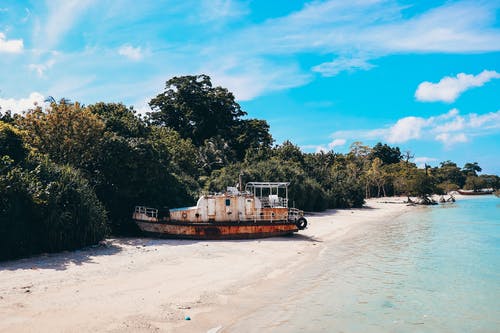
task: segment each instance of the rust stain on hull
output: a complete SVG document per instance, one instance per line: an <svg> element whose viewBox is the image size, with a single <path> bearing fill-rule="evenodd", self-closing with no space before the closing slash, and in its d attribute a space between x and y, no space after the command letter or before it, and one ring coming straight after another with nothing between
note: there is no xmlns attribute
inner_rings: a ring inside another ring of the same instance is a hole
<svg viewBox="0 0 500 333"><path fill-rule="evenodd" d="M177 238L200 239L212 240L223 239L243 239L269 237L281 236L294 233L298 231L297 226L293 223L254 223L233 225L212 223L185 224L175 223L154 223L137 221L137 223L144 233L169 238Z"/></svg>
<svg viewBox="0 0 500 333"><path fill-rule="evenodd" d="M288 193L287 187L290 183L278 182L250 182L243 193L235 188L229 188L225 193L201 195L195 206L162 210L137 205L132 216L142 231L148 234L160 237L167 237L201 239L225 239L270 237L290 234L306 228L307 222L303 215L303 211L288 207Z"/></svg>

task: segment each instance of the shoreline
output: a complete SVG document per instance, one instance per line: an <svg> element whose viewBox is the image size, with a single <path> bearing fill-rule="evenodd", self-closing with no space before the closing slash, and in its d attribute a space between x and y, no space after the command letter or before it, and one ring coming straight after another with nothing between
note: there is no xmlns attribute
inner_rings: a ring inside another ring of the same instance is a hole
<svg viewBox="0 0 500 333"><path fill-rule="evenodd" d="M191 241L136 238L108 239L100 246L77 251L46 255L0 263L0 331L62 331L71 332L92 331L129 332L174 331L179 332L202 331L222 332L234 322L259 308L260 293L265 293L270 299L277 288L286 288L288 278L314 261L328 247L328 242L345 240L366 222L390 219L421 207L385 203L389 198L368 199L364 208L354 209L332 210L307 216L310 225L307 229L291 237L230 241ZM250 300L242 305L240 299ZM401 200L405 198L390 198L390 200ZM191 321L184 320L187 315Z"/></svg>
<svg viewBox="0 0 500 333"><path fill-rule="evenodd" d="M413 211L428 208L425 206L407 205L404 201L406 197L391 197L389 198L374 198L366 200L366 204L362 208L344 209L334 209L319 213L315 213L307 216L308 220L317 225L313 229L305 229L304 236L314 239L313 247L307 248L305 252L296 252L302 256L296 260L295 265L290 265L289 269L275 271L273 275L264 276L261 281L244 286L236 293L228 291L226 303L220 303L204 312L199 313L197 323L185 323L176 328L175 332L205 332L216 333L240 331L251 332L260 332L260 328L254 328L242 325L238 322L250 323L255 314L263 307L272 308L277 299L281 300L286 299L285 304L297 295L291 295L290 283L296 284L295 274L312 269L317 265L316 261L333 243L347 241L357 233L363 225L369 222L383 222L383 220L392 219ZM285 320L276 313L269 313L269 317L273 318L277 328ZM308 285L300 286L294 285L294 291L298 291L298 295L309 289ZM298 266L298 270L294 270L294 266Z"/></svg>

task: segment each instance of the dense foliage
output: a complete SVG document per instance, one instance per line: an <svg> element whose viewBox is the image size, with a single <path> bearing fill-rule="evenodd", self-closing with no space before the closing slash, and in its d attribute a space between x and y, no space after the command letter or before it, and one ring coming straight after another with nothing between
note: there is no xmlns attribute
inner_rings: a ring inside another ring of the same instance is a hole
<svg viewBox="0 0 500 333"><path fill-rule="evenodd" d="M305 153L289 141L275 146L266 120L246 118L246 113L227 89L213 86L208 75L174 77L167 81L165 90L150 101L152 112L142 116L123 104L101 102L85 106L62 99L59 103L52 99L50 105L27 110L21 115L13 115L9 112L0 113L0 235L3 241L0 247L0 259L29 255L37 252L76 248L99 241L107 234L130 234L137 231L130 217L135 205L146 205L156 207L176 207L194 204L201 191L224 191L227 186L234 186L241 175L243 181L289 181L290 205L309 211L318 211L330 208L360 207L366 198L375 196L408 195L422 196L463 188L472 189L500 187L499 176L477 174L482 170L477 163L467 163L462 169L450 161L443 161L439 167L416 168L409 151L403 156L399 148L378 142L373 148L356 141L346 155L333 152Z"/></svg>
<svg viewBox="0 0 500 333"><path fill-rule="evenodd" d="M102 239L106 233L107 228L105 210L97 198L93 190L77 170L69 166L60 166L33 152L29 153L24 145L19 131L4 123L0 122L0 240L0 260L49 251L59 251L65 249L73 249L92 244Z"/></svg>

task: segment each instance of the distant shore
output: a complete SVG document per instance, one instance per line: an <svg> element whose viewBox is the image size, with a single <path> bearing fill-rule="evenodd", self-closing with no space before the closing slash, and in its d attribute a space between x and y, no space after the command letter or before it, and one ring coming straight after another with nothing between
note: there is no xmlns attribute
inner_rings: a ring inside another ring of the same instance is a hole
<svg viewBox="0 0 500 333"><path fill-rule="evenodd" d="M221 332L240 317L260 307L255 293L271 294L274 288L286 287L287 279L303 266L312 263L329 242L342 240L361 227L368 221L386 221L411 210L420 209L403 203L406 198L377 198L368 200L364 208L356 209L334 210L308 215L309 227L292 237L231 241L192 241L139 238L109 239L98 246L78 251L46 255L25 259L0 263L0 332L50 331L81 332L99 331L114 332L147 332L158 331L193 332ZM242 299L251 299L246 302L237 302Z"/></svg>

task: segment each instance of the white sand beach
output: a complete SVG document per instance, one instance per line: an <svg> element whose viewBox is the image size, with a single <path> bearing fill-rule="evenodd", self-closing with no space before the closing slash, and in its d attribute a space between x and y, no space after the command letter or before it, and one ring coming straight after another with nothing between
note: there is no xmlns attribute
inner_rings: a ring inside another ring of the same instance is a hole
<svg viewBox="0 0 500 333"><path fill-rule="evenodd" d="M166 240L143 238L109 239L99 246L78 251L44 255L19 260L0 263L0 332L133 332L221 332L235 321L260 307L258 294L272 297L273 289L286 287L290 276L314 260L329 243L341 241L360 228L368 221L386 221L417 207L410 207L402 203L404 198L369 199L363 209L334 210L308 216L309 227L291 237L230 241L208 241Z"/></svg>

